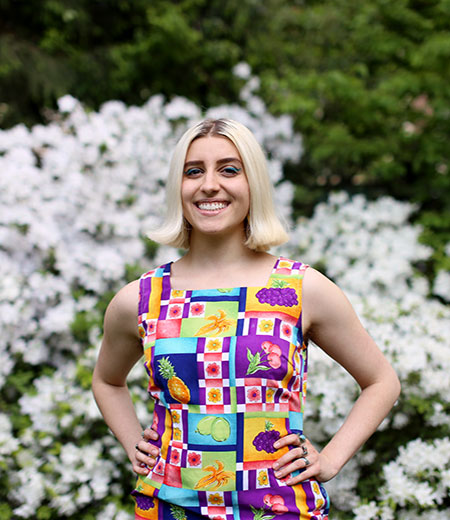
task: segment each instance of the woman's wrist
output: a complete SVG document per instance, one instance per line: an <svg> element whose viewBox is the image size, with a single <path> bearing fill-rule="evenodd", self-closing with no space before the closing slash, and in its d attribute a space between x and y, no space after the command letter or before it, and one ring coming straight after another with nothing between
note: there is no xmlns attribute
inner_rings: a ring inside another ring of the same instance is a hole
<svg viewBox="0 0 450 520"><path fill-rule="evenodd" d="M333 453L333 450L327 450L326 447L320 452L320 456L324 462L323 464L327 469L327 476L326 480L330 480L330 479L335 477L343 468L350 458L345 459L341 457L338 457L336 453Z"/></svg>

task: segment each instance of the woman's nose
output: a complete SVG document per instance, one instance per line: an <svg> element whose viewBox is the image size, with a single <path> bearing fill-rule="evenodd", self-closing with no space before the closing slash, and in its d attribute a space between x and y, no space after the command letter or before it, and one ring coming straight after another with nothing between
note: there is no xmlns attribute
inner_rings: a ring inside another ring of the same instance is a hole
<svg viewBox="0 0 450 520"><path fill-rule="evenodd" d="M203 177L202 189L206 192L215 192L219 190L220 186L219 179L215 171L207 170L209 171L206 171Z"/></svg>

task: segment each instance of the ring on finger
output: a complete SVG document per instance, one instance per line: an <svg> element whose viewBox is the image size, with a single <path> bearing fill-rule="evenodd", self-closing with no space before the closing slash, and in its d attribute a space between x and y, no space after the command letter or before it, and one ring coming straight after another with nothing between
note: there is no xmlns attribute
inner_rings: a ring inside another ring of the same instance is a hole
<svg viewBox="0 0 450 520"><path fill-rule="evenodd" d="M145 455L147 455L147 453L146 453L139 448L138 443L136 443L135 448L136 450Z"/></svg>
<svg viewBox="0 0 450 520"><path fill-rule="evenodd" d="M306 437L302 434L298 433L296 434L299 440L300 444L300 446L303 445L306 441Z"/></svg>
<svg viewBox="0 0 450 520"><path fill-rule="evenodd" d="M306 446L305 445L301 445L300 447L302 450L302 456L306 456L308 454L308 450Z"/></svg>
<svg viewBox="0 0 450 520"><path fill-rule="evenodd" d="M301 460L305 463L305 467L309 466L311 463L306 457L302 457L298 460Z"/></svg>

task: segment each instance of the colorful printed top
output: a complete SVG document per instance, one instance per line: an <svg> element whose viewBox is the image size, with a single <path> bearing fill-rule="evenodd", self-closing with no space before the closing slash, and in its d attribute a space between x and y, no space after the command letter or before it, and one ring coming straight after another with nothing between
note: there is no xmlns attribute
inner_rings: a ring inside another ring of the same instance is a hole
<svg viewBox="0 0 450 520"><path fill-rule="evenodd" d="M155 465L145 477L139 477L133 494L136 499L135 519L160 519L268 520L280 515L280 520L299 519L326 520L329 507L328 497L320 484L314 478L292 487L275 478L272 466L289 448L275 450L272 445L278 438L293 432L301 434L304 402L306 391L307 349L303 341L301 324L302 294L302 279L307 266L284 258L278 258L266 287L241 287L229 289L171 290L171 262L143 275L140 280L139 327L145 354L145 364L149 377L148 391L155 401L153 427L158 431L160 454Z"/></svg>

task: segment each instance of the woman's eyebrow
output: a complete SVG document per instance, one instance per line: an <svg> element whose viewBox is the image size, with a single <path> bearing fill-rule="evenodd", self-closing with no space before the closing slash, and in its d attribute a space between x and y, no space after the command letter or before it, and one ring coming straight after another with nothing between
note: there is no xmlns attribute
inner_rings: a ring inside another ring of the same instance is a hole
<svg viewBox="0 0 450 520"><path fill-rule="evenodd" d="M217 161L217 164L223 164L231 162L237 162L241 163L240 159L235 157L231 157L227 158L224 158Z"/></svg>
<svg viewBox="0 0 450 520"><path fill-rule="evenodd" d="M224 164L232 162L237 162L241 163L240 159L236 157L229 157L227 158L219 159L216 164ZM195 161L190 161L186 162L184 166L185 168L187 167L204 164L204 161L200 160L193 160Z"/></svg>

